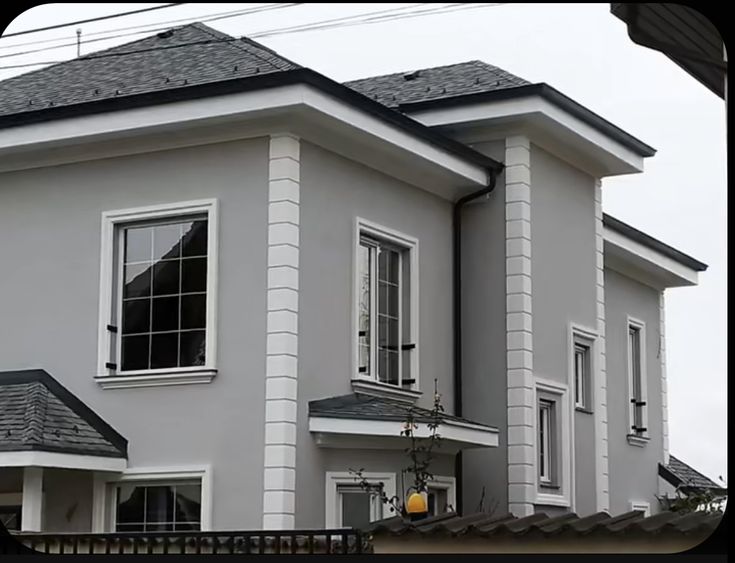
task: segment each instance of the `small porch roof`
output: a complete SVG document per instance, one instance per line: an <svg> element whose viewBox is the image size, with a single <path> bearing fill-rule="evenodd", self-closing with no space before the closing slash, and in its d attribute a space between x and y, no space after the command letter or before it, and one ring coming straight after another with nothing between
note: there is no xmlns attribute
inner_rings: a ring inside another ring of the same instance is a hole
<svg viewBox="0 0 735 563"><path fill-rule="evenodd" d="M379 449L405 449L405 438L400 435L410 410L418 427L415 431L415 437L428 438L430 431L427 424L433 419L430 410L388 398L356 393L309 402L309 429L314 435L318 445L326 447L337 447ZM442 413L438 433L441 438L439 453L455 453L461 449L484 447L498 447L498 432L496 428L451 415Z"/></svg>
<svg viewBox="0 0 735 563"><path fill-rule="evenodd" d="M127 440L116 431L78 398L42 369L0 372L0 467L56 467L97 470L120 471L126 467L127 449Z"/></svg>

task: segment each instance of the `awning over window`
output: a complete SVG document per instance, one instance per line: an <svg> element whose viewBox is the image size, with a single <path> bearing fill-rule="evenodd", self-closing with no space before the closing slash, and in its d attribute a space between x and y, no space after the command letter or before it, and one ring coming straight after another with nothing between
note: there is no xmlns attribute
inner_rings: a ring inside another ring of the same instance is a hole
<svg viewBox="0 0 735 563"><path fill-rule="evenodd" d="M309 428L319 446L336 448L401 449L406 448L406 438L400 435L411 409L418 427L415 431L415 437L428 437L430 433L427 423L431 421L431 411L399 401L377 396L358 394L351 394L309 402ZM496 428L458 417L442 413L437 433L442 437L437 452L451 454L463 449L474 448L498 447L498 432Z"/></svg>
<svg viewBox="0 0 735 563"><path fill-rule="evenodd" d="M43 369L0 372L0 467L54 467L108 471L122 471L127 465L127 440Z"/></svg>

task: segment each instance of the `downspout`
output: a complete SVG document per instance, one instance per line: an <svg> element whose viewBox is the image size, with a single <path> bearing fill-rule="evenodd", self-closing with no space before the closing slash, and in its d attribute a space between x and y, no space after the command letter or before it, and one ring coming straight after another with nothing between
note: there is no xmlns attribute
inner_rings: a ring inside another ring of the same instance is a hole
<svg viewBox="0 0 735 563"><path fill-rule="evenodd" d="M453 381L454 405L454 415L462 417L462 350L461 277L461 210L466 203L484 195L490 194L496 186L497 175L502 170L502 166L498 169L490 169L488 185L459 199L454 203L453 210L453 322L454 329L453 358L454 377ZM463 515L462 486L462 454L461 450L455 455L456 503L456 513Z"/></svg>

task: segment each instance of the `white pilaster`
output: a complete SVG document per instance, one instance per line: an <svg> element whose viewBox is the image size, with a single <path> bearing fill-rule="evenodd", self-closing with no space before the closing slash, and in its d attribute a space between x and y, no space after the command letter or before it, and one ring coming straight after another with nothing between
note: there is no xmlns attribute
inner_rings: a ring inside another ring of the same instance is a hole
<svg viewBox="0 0 735 563"><path fill-rule="evenodd" d="M263 529L290 529L294 527L295 513L295 475L297 407L299 254L300 152L299 138L289 134L277 134L270 137L269 160L268 245L267 282L266 373Z"/></svg>
<svg viewBox="0 0 735 563"><path fill-rule="evenodd" d="M515 515L521 517L533 514L535 479L534 471L533 418L534 414L531 259L531 203L530 142L526 136L515 136L506 138L505 163L506 281L506 335L508 454L508 496L509 510Z"/></svg>
<svg viewBox="0 0 735 563"><path fill-rule="evenodd" d="M661 392L662 414L663 453L663 460L664 464L669 464L669 442L668 407L667 377L666 368L665 322L665 297L663 289L659 294L660 336L659 354L661 374Z"/></svg>
<svg viewBox="0 0 735 563"><path fill-rule="evenodd" d="M25 467L23 474L22 505L21 532L42 532L43 505L43 468L39 467Z"/></svg>
<svg viewBox="0 0 735 563"><path fill-rule="evenodd" d="M595 221L597 280L596 290L597 302L598 357L594 398L595 407L594 411L595 433L596 503L598 511L609 511L609 475L607 397L606 354L605 294L604 279L604 251L602 197L601 182L598 178L595 187Z"/></svg>

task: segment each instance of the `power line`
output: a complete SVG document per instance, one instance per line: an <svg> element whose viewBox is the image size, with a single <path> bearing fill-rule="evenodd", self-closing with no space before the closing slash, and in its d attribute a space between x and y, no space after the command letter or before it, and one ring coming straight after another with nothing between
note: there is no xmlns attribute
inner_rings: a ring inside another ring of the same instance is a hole
<svg viewBox="0 0 735 563"><path fill-rule="evenodd" d="M191 21L208 22L235 17L248 14L278 9L290 8L302 4L300 3L281 3L231 12L223 13L209 17L199 18L188 18L180 21ZM119 34L111 36L92 39L83 41L83 45L126 37L166 30L170 29L169 25L143 31ZM19 56L58 49L76 45L77 42L65 44L0 55L0 59Z"/></svg>
<svg viewBox="0 0 735 563"><path fill-rule="evenodd" d="M82 20L33 29L2 35L2 37L5 38L33 33L66 27L70 26L120 17L173 7L185 4L183 3L170 3L168 4L131 11L119 13Z"/></svg>
<svg viewBox="0 0 735 563"><path fill-rule="evenodd" d="M326 29L391 21L407 18L448 13L458 11L499 6L506 3L493 3L470 5L463 5L451 5L419 11L379 15L389 10L340 18L296 26L280 28L247 34L245 37L261 37L315 30ZM242 38L229 38L220 40L214 39L139 50L84 56L80 60L89 60L121 56L143 52L155 51L190 46L238 41ZM0 70L6 69L56 64L66 61L47 61L42 62L3 66ZM367 18L344 21L350 18L362 17L371 16Z"/></svg>

